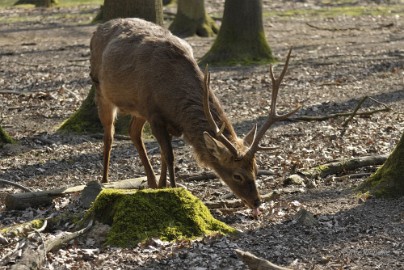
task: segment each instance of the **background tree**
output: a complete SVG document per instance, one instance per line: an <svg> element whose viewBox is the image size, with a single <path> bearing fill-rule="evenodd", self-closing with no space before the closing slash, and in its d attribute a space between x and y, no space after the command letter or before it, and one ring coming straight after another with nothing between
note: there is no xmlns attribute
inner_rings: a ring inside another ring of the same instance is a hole
<svg viewBox="0 0 404 270"><path fill-rule="evenodd" d="M217 37L213 45L206 55L201 59L200 64L221 65L250 64L258 64L269 63L274 61L271 50L266 40L263 26L262 13L262 0L226 0L225 5L222 24Z"/></svg>
<svg viewBox="0 0 404 270"><path fill-rule="evenodd" d="M145 19L145 20L153 22L162 26L163 22L162 5L163 5L162 0L104 0L104 3L100 10L100 12L97 16L95 20L98 21L107 21L116 18L123 18L136 17Z"/></svg>
<svg viewBox="0 0 404 270"><path fill-rule="evenodd" d="M218 32L218 29L213 19L206 13L205 9L204 0L178 0L177 13L173 22L169 28L172 33L180 37L186 37L196 35L204 37L208 37L212 36Z"/></svg>
<svg viewBox="0 0 404 270"><path fill-rule="evenodd" d="M36 6L37 7L50 7L58 4L58 1L56 0L19 0L13 5L31 4Z"/></svg>
<svg viewBox="0 0 404 270"><path fill-rule="evenodd" d="M369 192L374 195L380 197L380 196L387 197L395 197L404 196L404 133L403 133L399 142L393 151L383 165L369 178L359 186L359 190L363 192Z"/></svg>
<svg viewBox="0 0 404 270"><path fill-rule="evenodd" d="M130 17L138 17L161 25L163 23L162 2L161 0L104 0L104 6L102 9L102 16L104 19L109 18L109 19L121 17L121 18ZM103 128L98 116L98 111L94 100L95 96L95 87L92 86L88 95L78 110L60 126L59 131L65 132L86 133L97 133L102 132ZM116 133L127 133L130 116L123 117L118 117L115 127ZM127 11L124 7L128 9Z"/></svg>

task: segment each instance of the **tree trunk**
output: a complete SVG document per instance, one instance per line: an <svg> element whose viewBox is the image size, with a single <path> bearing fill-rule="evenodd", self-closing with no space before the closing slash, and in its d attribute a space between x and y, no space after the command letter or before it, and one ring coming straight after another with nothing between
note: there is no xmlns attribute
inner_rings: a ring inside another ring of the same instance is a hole
<svg viewBox="0 0 404 270"><path fill-rule="evenodd" d="M94 134L103 132L103 128L98 116L98 110L95 103L95 88L96 87L92 86L88 95L81 105L79 109L71 116L59 127L58 131L71 133L84 134ZM126 115L119 115L115 123L115 130L117 134L128 134L128 130L129 126L130 116Z"/></svg>
<svg viewBox="0 0 404 270"><path fill-rule="evenodd" d="M121 18L138 17L157 24L162 25L163 23L162 4L162 0L104 0L104 4L101 11L101 15L97 15L97 20L106 21L116 18Z"/></svg>
<svg viewBox="0 0 404 270"><path fill-rule="evenodd" d="M219 66L242 64L246 65L251 64L260 64L269 63L274 61L271 50L266 40L263 27L262 12L262 0L226 0L222 24L218 36L209 52L202 58L200 64L204 65L207 64Z"/></svg>
<svg viewBox="0 0 404 270"><path fill-rule="evenodd" d="M173 22L169 28L172 33L180 37L187 37L191 36L196 35L204 37L208 37L212 36L218 32L218 29L213 20L205 11L204 0L178 0L178 4L177 13L175 18Z"/></svg>
<svg viewBox="0 0 404 270"><path fill-rule="evenodd" d="M104 0L104 6L101 10L101 14L97 15L97 17L101 17L104 21L119 17L123 18L128 17L138 17L161 25L163 23L162 4L162 0ZM68 119L63 123L59 129L59 131L65 132L84 133L99 133L103 131L102 125L98 117L98 111L94 101L95 93L95 89L93 85L87 97L83 102L79 109ZM130 116L123 117L119 116L115 124L115 133L124 134L128 132Z"/></svg>
<svg viewBox="0 0 404 270"><path fill-rule="evenodd" d="M34 7L50 7L58 4L58 1L56 0L19 0L13 5L31 4L36 6Z"/></svg>
<svg viewBox="0 0 404 270"><path fill-rule="evenodd" d="M373 195L379 197L397 197L404 196L404 132L402 136L397 145L384 164L369 178L361 185L360 185L358 189L363 192L368 192Z"/></svg>

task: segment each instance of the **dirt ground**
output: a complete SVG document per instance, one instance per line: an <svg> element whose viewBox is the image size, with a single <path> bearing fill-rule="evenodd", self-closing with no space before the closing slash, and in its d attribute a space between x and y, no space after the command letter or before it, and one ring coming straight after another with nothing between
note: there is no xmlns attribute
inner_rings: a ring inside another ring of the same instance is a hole
<svg viewBox="0 0 404 270"><path fill-rule="evenodd" d="M332 161L390 153L404 131L404 6L402 1L359 1L351 3L307 0L303 1L264 1L264 24L266 35L274 54L281 64L289 48L294 47L291 62L279 95L278 111L287 111L300 101L303 105L297 116L309 115L316 116L352 111L364 96L370 96L359 110L368 111L389 107L391 111L375 113L365 117L355 116L341 136L343 116L319 121L290 121L278 124L267 132L262 144L279 148L273 152L257 154L258 166L268 173L257 181L261 195L277 190L279 197L262 205L262 217L253 220L247 208L212 210L215 217L242 231L239 237L208 237L195 241L168 243L155 240L131 249L108 247L99 242L95 231L47 255L46 269L248 269L234 254L235 247L246 250L277 264L297 269L404 269L404 199L359 199L353 189L365 179L356 177L342 178L336 175L314 180L315 185L284 185L287 175ZM58 126L78 108L90 89L89 70L89 39L96 26L89 23L97 11L96 5L76 8L30 9L9 8L0 10L0 125L20 143L0 148L0 179L13 181L35 190L45 190L57 187L78 185L101 179L102 141L100 135L63 135L55 132ZM270 85L268 66L211 68L211 85L240 135L245 134L255 122L262 123L269 109ZM115 141L112 152L110 176L112 180L131 178L144 175L142 166L130 141L123 138ZM53 207L20 211L5 211L3 204L0 209L0 227L37 218L55 216L67 211L76 211L77 195L55 200ZM204 201L233 198L228 189L216 179L203 181L180 181L195 195ZM193 160L191 148L177 138L174 142L178 177L205 172ZM214 39L193 37L186 40L192 45L196 58L204 56ZM220 19L223 9L222 1L207 0L207 12ZM18 237L0 245L0 258L14 261L5 255L16 247ZM155 170L159 168L159 152L155 142L149 141L147 145ZM302 208L314 215L314 224L302 224L295 216ZM360 17L331 11L346 7L356 9L361 6L366 10ZM73 227L68 221L54 230L43 234L45 239ZM343 174L370 173L377 169L374 165ZM0 186L1 200L5 194L21 191L8 186ZM306 11L287 16L291 11ZM275 66L275 73L279 72L280 66ZM41 241L30 244L40 246ZM166 13L167 20L173 17Z"/></svg>

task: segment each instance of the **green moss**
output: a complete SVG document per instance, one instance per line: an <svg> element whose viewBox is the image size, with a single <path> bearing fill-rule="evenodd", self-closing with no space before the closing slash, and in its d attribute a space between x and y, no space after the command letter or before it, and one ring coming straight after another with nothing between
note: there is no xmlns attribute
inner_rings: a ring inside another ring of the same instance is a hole
<svg viewBox="0 0 404 270"><path fill-rule="evenodd" d="M100 222L111 225L111 229L107 239L108 244L125 247L132 246L149 238L154 237L169 241L184 239L193 239L205 235L235 233L235 229L213 218L209 210L201 201L186 190L181 188L170 189L154 190L149 189L140 191L128 190L105 189L101 192L90 210L89 215L93 216Z"/></svg>
<svg viewBox="0 0 404 270"><path fill-rule="evenodd" d="M329 169L329 166L327 165L319 165L317 168L320 173Z"/></svg>
<svg viewBox="0 0 404 270"><path fill-rule="evenodd" d="M0 125L0 147L5 144L11 144L15 143L15 141L5 130L4 131Z"/></svg>
<svg viewBox="0 0 404 270"><path fill-rule="evenodd" d="M61 132L83 134L88 134L103 133L103 128L98 116L98 112L97 107L95 103L95 89L93 85L86 99L82 103L79 109L71 116L58 127L58 131ZM128 134L128 130L131 117L128 115L123 116L119 116L115 124L115 132L118 134ZM145 133L146 131L151 132L145 128Z"/></svg>
<svg viewBox="0 0 404 270"><path fill-rule="evenodd" d="M369 192L373 195L377 197L395 197L404 196L404 133L399 142L384 164L372 175L359 186L358 189L361 192Z"/></svg>
<svg viewBox="0 0 404 270"><path fill-rule="evenodd" d="M0 231L1 234L7 234L17 236L25 235L29 232L33 231L34 229L38 229L42 227L44 223L44 219L34 219L34 220L20 224L14 225L9 227L3 228Z"/></svg>
<svg viewBox="0 0 404 270"><path fill-rule="evenodd" d="M218 33L218 29L213 19L206 14L204 20L198 19L193 19L181 13L177 13L173 22L170 26L169 29L172 33L180 37L187 37L196 35L203 37L211 37Z"/></svg>

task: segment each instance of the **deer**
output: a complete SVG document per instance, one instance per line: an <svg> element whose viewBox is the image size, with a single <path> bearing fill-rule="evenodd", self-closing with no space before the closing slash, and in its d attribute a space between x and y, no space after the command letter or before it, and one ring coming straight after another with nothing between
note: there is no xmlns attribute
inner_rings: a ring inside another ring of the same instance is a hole
<svg viewBox="0 0 404 270"><path fill-rule="evenodd" d="M284 120L298 111L300 107L281 115L276 113L276 104L279 87L287 69L291 53L290 49L282 72L279 78L275 79L271 65L270 74L272 82L272 97L269 115L262 127L258 130L257 124L242 138L238 137L229 119L225 114L221 104L210 87L210 74L207 68L202 72L193 56L192 48L187 42L171 34L167 29L141 19L132 18L128 19L115 19L99 25L91 38L90 47L90 63L91 67L90 76L95 87L98 115L104 129L103 168L102 183L108 182L108 177L111 147L114 135L114 122L118 112L132 115L128 133L138 153L145 171L149 188L167 188L167 170L171 187L177 187L174 166L174 155L171 143L172 137L183 136L184 141L191 145L196 159L200 166L212 169L237 197L241 199L253 212L254 216L258 216L261 200L256 183L258 169L255 156L257 151L267 149L259 144L266 132L275 122ZM146 122L150 124L151 132L159 144L161 156L161 171L158 184L150 161L147 155L142 137L143 128Z"/></svg>

